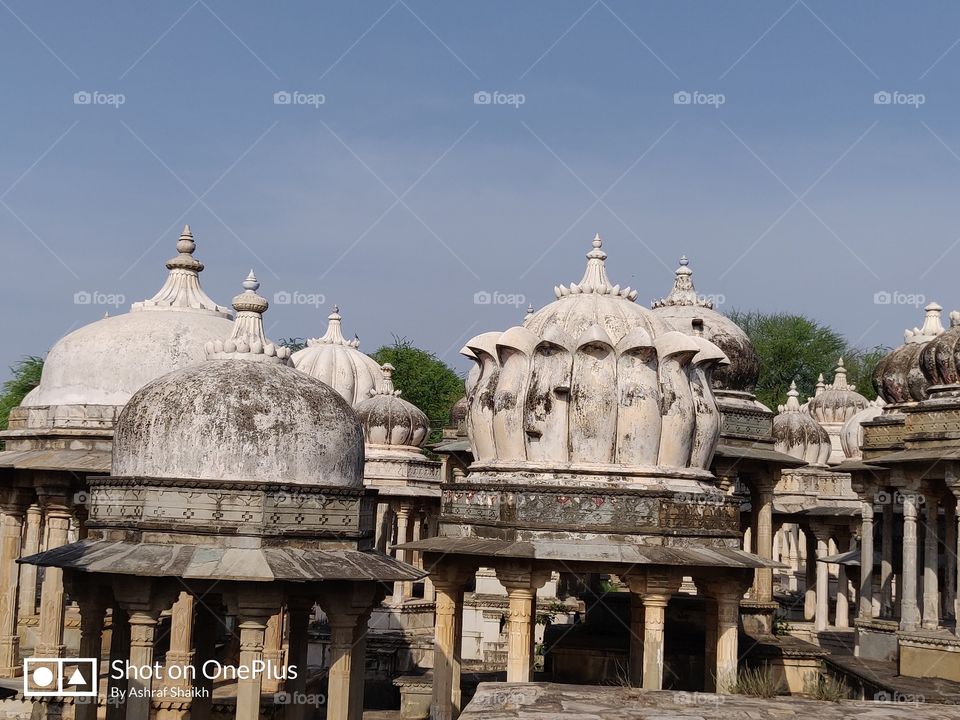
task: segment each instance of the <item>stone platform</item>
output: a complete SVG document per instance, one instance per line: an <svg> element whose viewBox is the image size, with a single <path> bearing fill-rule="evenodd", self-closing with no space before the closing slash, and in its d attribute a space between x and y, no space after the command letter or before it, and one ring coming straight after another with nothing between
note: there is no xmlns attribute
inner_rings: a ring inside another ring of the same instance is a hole
<svg viewBox="0 0 960 720"><path fill-rule="evenodd" d="M482 683L473 698L460 716L460 720L518 720L525 717L546 720L675 720L686 718L704 720L727 720L734 717L755 720L777 720L811 718L822 720L940 720L954 715L945 713L945 706L929 706L911 703L846 701L835 703L787 697L769 699L696 693L664 691L651 692L628 688L530 683Z"/></svg>

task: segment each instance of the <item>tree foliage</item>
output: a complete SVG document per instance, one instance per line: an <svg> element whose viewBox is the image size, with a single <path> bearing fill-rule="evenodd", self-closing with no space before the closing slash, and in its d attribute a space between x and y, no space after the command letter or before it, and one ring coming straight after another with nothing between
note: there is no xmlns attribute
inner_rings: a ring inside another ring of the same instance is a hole
<svg viewBox="0 0 960 720"><path fill-rule="evenodd" d="M785 401L791 381L796 381L801 398L813 396L818 376L822 373L827 383L831 383L838 359L842 357L847 371L847 382L856 386L856 390L870 400L876 397L871 378L873 370L879 360L889 349L881 346L865 349L851 345L841 333L810 318L788 313L765 313L758 311L742 311L734 309L728 316L746 332L760 357L761 371L756 391L758 400L774 410Z"/></svg>
<svg viewBox="0 0 960 720"><path fill-rule="evenodd" d="M394 344L381 347L371 355L380 364L389 363L394 367L393 380L396 388L402 390L402 397L415 405L429 417L431 429L430 443L440 440L441 428L448 424L451 407L464 393L464 381L459 375L433 354L415 347L407 339L394 337Z"/></svg>
<svg viewBox="0 0 960 720"><path fill-rule="evenodd" d="M39 384L44 362L43 358L35 356L26 356L11 367L12 378L3 383L0 395L0 429L7 430L10 411L21 403L24 397Z"/></svg>

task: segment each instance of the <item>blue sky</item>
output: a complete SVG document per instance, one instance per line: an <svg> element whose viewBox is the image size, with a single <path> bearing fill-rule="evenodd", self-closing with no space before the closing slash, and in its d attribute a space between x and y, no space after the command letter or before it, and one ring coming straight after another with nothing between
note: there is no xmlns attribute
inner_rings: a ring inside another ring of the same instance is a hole
<svg viewBox="0 0 960 720"><path fill-rule="evenodd" d="M899 345L904 327L922 324L922 300L960 308L954 277L960 257L960 94L960 6L949 2L627 2L623 0L456 3L415 0L268 4L219 0L85 3L2 0L0 4L0 133L0 235L6 260L0 292L7 311L0 367L45 351L63 334L115 308L75 303L77 292L123 297L124 307L156 292L184 221L194 228L206 291L225 305L253 266L268 298L285 291L302 304L273 304L266 320L271 337L322 335L331 306L339 303L347 334L358 333L367 352L398 334L466 369L456 352L471 335L516 324L528 300L537 307L551 300L553 285L579 279L593 233L602 233L612 280L638 289L644 303L667 292L680 254L689 254L699 292L722 296L724 308L801 312L830 324L861 345ZM474 301L484 291L523 301L523 307ZM289 105L274 102L277 92L292 93Z"/></svg>

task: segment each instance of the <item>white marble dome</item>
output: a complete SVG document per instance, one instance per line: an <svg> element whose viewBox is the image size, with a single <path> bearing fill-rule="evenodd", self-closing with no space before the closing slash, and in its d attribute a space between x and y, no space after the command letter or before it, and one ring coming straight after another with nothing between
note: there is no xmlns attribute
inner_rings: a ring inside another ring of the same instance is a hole
<svg viewBox="0 0 960 720"><path fill-rule="evenodd" d="M121 413L115 431L112 472L115 477L165 478L249 482L273 482L338 487L358 487L362 484L364 453L360 423L348 403L326 384L291 367L289 349L277 346L264 338L261 316L268 302L255 292L259 285L251 274L245 284L245 291L233 300L238 315L229 335L207 344L208 360L170 373L154 380L134 394Z"/></svg>
<svg viewBox="0 0 960 720"><path fill-rule="evenodd" d="M813 465L825 466L829 459L832 447L829 434L811 415L803 410L798 400L799 394L793 381L789 389L787 403L778 408L779 414L775 416L773 423L773 436L776 450Z"/></svg>
<svg viewBox="0 0 960 720"><path fill-rule="evenodd" d="M942 307L935 302L926 305L924 321L922 328L915 327L904 332L904 343L887 354L876 365L872 378L874 387L880 397L891 403L919 402L927 399L930 381L925 375L921 366L924 349L945 332L941 320Z"/></svg>
<svg viewBox="0 0 960 720"><path fill-rule="evenodd" d="M821 424L832 423L844 423L857 413L869 406L870 402L862 395L856 392L856 387L847 384L844 362L840 357L835 373L833 383L825 386L822 390L819 389L813 398L809 399L806 410Z"/></svg>
<svg viewBox="0 0 960 720"><path fill-rule="evenodd" d="M56 343L46 357L40 383L22 402L23 407L75 405L122 406L146 383L171 371L203 360L205 342L226 336L231 327L229 310L216 304L202 290L198 279L204 265L191 255L196 248L190 228L186 226L177 243L178 255L165 264L170 273L161 289L152 299L132 304L130 312L104 318L68 334Z"/></svg>
<svg viewBox="0 0 960 720"><path fill-rule="evenodd" d="M390 447L392 449L408 449L417 453L430 432L429 421L425 413L411 403L401 398L399 390L395 390L392 378L394 367L386 362L382 367L382 378L378 389L371 391L371 396L357 403L355 410L363 427L365 440L368 446Z"/></svg>
<svg viewBox="0 0 960 720"><path fill-rule="evenodd" d="M862 448L864 436L863 423L871 421L882 414L884 406L883 399L878 397L875 401L871 402L868 407L858 412L845 422L841 431L840 438L843 451L847 458L856 459L862 457Z"/></svg>
<svg viewBox="0 0 960 720"><path fill-rule="evenodd" d="M381 369L377 362L359 350L359 339L346 340L342 332L341 317L338 306L328 317L328 326L325 334L318 338L308 339L306 347L292 354L295 368L324 382L333 388L352 406L369 397L371 392L378 387L381 375Z"/></svg>
<svg viewBox="0 0 960 720"><path fill-rule="evenodd" d="M628 475L640 467L646 471L690 469L696 474L709 468L719 435L720 418L710 379L714 368L727 360L721 351L706 339L672 331L654 312L635 303L637 292L611 283L607 277L605 253L597 236L587 257L586 271L581 282L555 288L556 301L526 316L522 326L477 336L468 342L462 353L476 362L478 368L468 379L467 431L477 467L514 467L548 471L610 468Z"/></svg>
<svg viewBox="0 0 960 720"><path fill-rule="evenodd" d="M760 370L760 360L752 343L747 335L737 324L721 313L713 309L713 301L709 298L698 295L694 286L688 259L684 256L680 260L671 292L665 297L653 302L651 306L656 314L667 323L670 329L689 334L699 332L708 340L719 346L729 360L729 364L716 370L713 377L714 389L753 392L758 381Z"/></svg>

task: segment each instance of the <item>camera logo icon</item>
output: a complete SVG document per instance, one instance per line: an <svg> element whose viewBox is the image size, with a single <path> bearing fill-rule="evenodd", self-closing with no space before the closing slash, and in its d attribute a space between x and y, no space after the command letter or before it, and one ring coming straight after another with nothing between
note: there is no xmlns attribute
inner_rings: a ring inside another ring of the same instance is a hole
<svg viewBox="0 0 960 720"><path fill-rule="evenodd" d="M23 690L24 697L96 697L98 689L99 663L96 658L27 658L24 661Z"/></svg>

